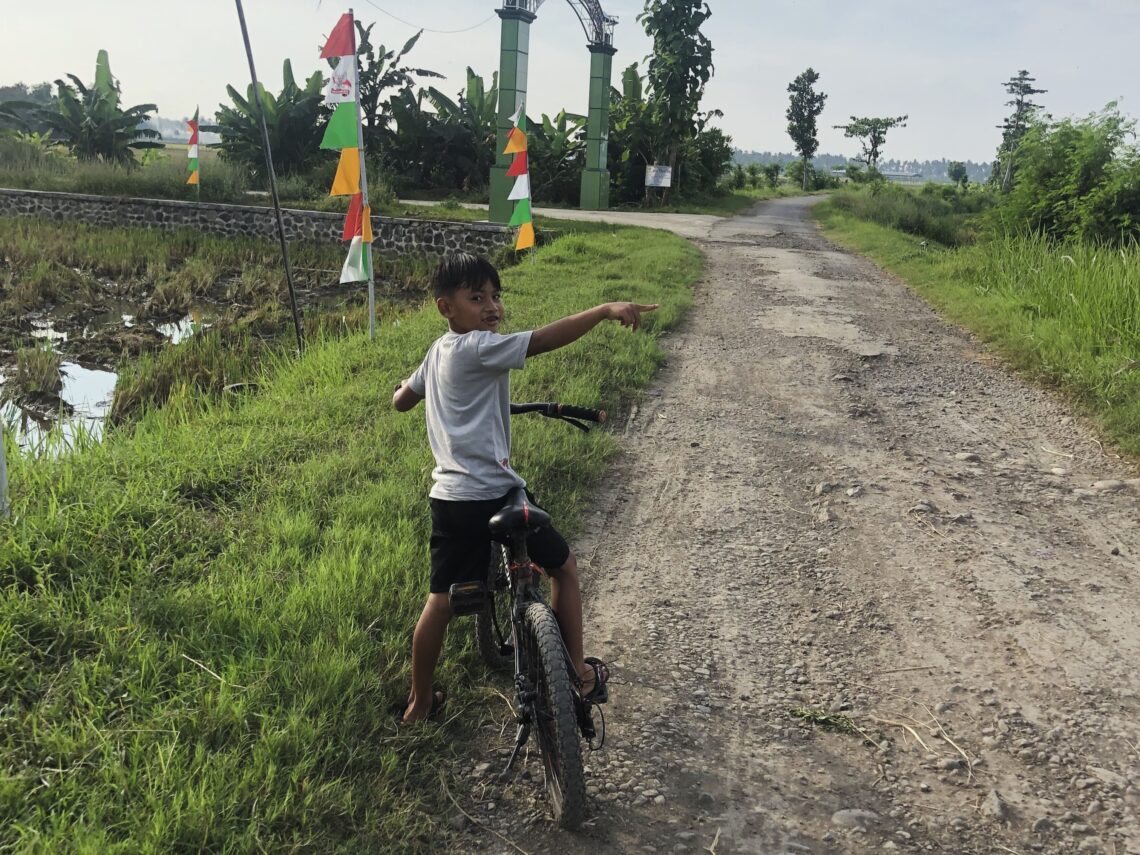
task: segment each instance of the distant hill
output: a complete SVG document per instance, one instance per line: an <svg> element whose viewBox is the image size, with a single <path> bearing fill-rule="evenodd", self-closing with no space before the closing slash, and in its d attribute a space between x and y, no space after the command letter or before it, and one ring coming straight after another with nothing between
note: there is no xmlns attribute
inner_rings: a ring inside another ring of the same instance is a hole
<svg viewBox="0 0 1140 855"><path fill-rule="evenodd" d="M947 170L951 160L944 159L919 161L913 160L881 159L878 166L883 172L917 173L927 180L948 183ZM734 154L734 162L746 165L753 163L765 164L775 162L783 165L800 160L798 154L779 152L780 153L736 150ZM813 165L819 170L829 170L835 167L842 167L851 162L852 158L831 154L821 154L813 158ZM982 184L988 180L992 164L963 161L967 169L969 181Z"/></svg>

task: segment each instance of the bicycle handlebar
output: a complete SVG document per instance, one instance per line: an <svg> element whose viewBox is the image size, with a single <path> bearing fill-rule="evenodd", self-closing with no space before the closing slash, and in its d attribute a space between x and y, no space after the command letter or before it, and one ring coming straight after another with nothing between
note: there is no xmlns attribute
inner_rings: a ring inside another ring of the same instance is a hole
<svg viewBox="0 0 1140 855"><path fill-rule="evenodd" d="M510 403L510 411L511 415L537 412L550 418L579 419L599 423L604 423L607 417L604 410L591 409L553 402L542 402L540 403Z"/></svg>

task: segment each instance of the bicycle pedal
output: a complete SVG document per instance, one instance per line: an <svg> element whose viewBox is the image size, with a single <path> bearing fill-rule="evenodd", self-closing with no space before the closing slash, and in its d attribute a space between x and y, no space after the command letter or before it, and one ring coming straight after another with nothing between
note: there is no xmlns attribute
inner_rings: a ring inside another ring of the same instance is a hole
<svg viewBox="0 0 1140 855"><path fill-rule="evenodd" d="M472 582L458 583L451 585L448 594L450 606L454 615L459 616L476 614L486 609L491 603L485 583L481 581Z"/></svg>

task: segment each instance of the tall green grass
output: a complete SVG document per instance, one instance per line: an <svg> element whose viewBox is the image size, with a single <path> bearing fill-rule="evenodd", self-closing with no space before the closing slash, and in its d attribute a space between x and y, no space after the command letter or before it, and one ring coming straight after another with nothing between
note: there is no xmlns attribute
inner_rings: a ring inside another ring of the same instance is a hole
<svg viewBox="0 0 1140 855"><path fill-rule="evenodd" d="M900 275L953 320L976 331L1022 371L1065 392L1086 411L1099 420L1106 432L1131 454L1140 456L1140 247L1107 248L1081 243L1056 244L1038 236L1005 236L955 250L920 245L919 239L855 218L833 204L825 203L815 209L830 238L867 254L888 269Z"/></svg>
<svg viewBox="0 0 1140 855"><path fill-rule="evenodd" d="M202 401L187 388L184 403L151 412L128 432L112 430L106 442L54 459L10 458L13 521L0 527L0 848L25 851L157 852L196 851L413 852L446 847L439 774L495 699L461 624L450 635L438 679L450 689L453 718L442 726L397 731L385 709L407 690L410 633L426 592L430 457L421 412L397 414L389 406L392 385L412 371L444 323L430 304L381 326L378 337L314 338L302 360L278 357L264 368L259 394ZM608 324L568 348L535 359L514 378L515 399L558 399L617 410L648 381L662 356L655 334L679 321L702 263L692 246L661 232L611 229L561 239L504 274L507 326L522 330L611 298L663 303L642 335ZM560 424L521 418L514 427L514 460L565 529L574 532L584 503L615 445L604 431L585 436Z"/></svg>
<svg viewBox="0 0 1140 855"><path fill-rule="evenodd" d="M184 147L180 152L183 157L149 156L139 165L129 169L99 161L81 162L57 150L47 149L18 140L0 138L0 187L86 194L236 203L250 203L246 191L251 188L244 171L208 153L204 161L204 175L208 175L197 188L185 184L188 174Z"/></svg>
<svg viewBox="0 0 1140 855"><path fill-rule="evenodd" d="M963 191L952 185L926 184L920 190L881 182L857 187L847 186L832 195L830 202L835 210L949 246L971 244L978 236L974 223L979 214L991 205L991 197L981 190Z"/></svg>

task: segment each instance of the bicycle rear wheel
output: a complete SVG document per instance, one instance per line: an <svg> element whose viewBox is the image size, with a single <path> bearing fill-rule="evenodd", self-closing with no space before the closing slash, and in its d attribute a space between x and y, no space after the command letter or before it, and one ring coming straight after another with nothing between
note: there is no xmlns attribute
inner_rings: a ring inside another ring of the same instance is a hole
<svg viewBox="0 0 1140 855"><path fill-rule="evenodd" d="M511 643L511 633L512 627L510 581L503 549L496 544L493 548L488 569L487 587L489 606L476 614L476 634L477 646L481 657L489 668L500 672L513 668L513 647Z"/></svg>
<svg viewBox="0 0 1140 855"><path fill-rule="evenodd" d="M556 822L564 829L576 830L585 817L586 798L581 746L574 698L563 641L555 616L546 604L532 603L523 614L522 640L527 675L537 694L533 709L534 723L544 764L546 787Z"/></svg>

